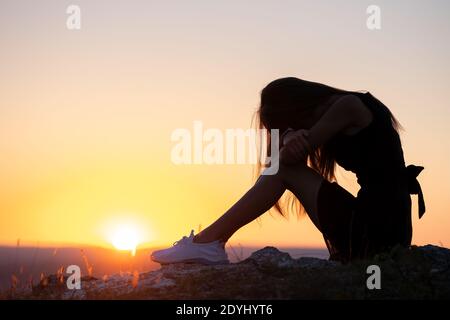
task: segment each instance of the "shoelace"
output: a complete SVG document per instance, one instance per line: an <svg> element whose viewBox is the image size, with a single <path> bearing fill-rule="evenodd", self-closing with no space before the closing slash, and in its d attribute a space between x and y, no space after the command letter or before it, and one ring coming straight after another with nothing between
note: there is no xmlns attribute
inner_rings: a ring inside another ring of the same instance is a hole
<svg viewBox="0 0 450 320"><path fill-rule="evenodd" d="M183 238L173 243L173 246L176 246L182 244L186 244L189 240L193 238L194 234L194 230L193 231L192 229L189 237L185 236L183 236Z"/></svg>

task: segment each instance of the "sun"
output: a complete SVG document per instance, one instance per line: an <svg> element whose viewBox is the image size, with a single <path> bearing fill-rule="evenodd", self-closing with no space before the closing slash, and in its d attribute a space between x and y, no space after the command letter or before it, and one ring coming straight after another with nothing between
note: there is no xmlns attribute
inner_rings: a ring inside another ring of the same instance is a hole
<svg viewBox="0 0 450 320"><path fill-rule="evenodd" d="M130 251L134 257L137 247L140 242L138 229L130 225L118 225L113 231L111 237L111 241L114 247L118 250L126 251Z"/></svg>

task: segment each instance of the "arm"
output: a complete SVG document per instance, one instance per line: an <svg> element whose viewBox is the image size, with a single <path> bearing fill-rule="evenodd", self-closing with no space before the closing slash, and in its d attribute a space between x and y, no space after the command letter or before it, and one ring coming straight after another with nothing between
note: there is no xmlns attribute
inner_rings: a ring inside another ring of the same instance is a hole
<svg viewBox="0 0 450 320"><path fill-rule="evenodd" d="M361 128L369 124L372 117L371 113L359 98L354 95L346 95L337 100L313 127L309 130L308 141L312 149L315 149L321 146L328 141L335 135L351 128Z"/></svg>
<svg viewBox="0 0 450 320"><path fill-rule="evenodd" d="M305 162L308 155L313 150L321 146L337 134L351 128L357 128L366 126L370 121L372 117L370 112L359 98L353 95L346 95L337 100L316 123L310 130L299 130L288 134L285 138L285 150L282 150L281 155L285 163Z"/></svg>

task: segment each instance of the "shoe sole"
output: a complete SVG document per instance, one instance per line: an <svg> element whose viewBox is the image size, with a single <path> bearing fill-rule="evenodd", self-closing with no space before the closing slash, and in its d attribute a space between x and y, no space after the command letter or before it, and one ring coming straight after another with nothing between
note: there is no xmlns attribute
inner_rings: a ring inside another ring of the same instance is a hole
<svg viewBox="0 0 450 320"><path fill-rule="evenodd" d="M231 263L227 260L215 261L211 261L206 259L200 258L196 258L194 259L190 259L182 260L174 262L160 262L155 260L151 260L153 261L162 264L160 265L180 264L192 264L211 265L225 265Z"/></svg>

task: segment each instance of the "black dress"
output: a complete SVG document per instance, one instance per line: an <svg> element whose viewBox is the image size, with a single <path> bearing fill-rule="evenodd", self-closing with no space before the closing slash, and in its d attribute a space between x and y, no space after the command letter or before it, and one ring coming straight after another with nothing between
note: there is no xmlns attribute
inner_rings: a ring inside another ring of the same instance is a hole
<svg viewBox="0 0 450 320"><path fill-rule="evenodd" d="M320 227L330 253L330 259L344 261L368 257L397 245L410 246L412 237L411 208L411 201L410 194L419 194L419 218L425 213L425 208L421 188L416 178L423 168L415 166L405 167L405 163L400 138L393 126L388 109L369 93L356 93L372 113L373 118L370 124L356 134L351 136L340 134L329 141L326 146L334 156L337 163L345 169L354 172L361 187L356 198L336 183L324 181L319 191L318 206L318 212Z"/></svg>

